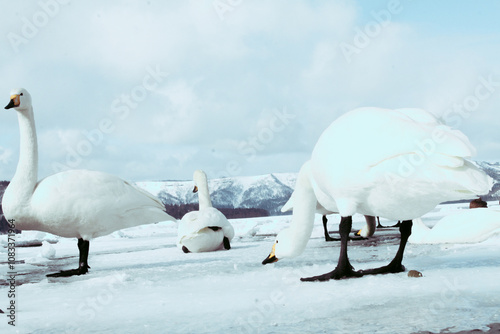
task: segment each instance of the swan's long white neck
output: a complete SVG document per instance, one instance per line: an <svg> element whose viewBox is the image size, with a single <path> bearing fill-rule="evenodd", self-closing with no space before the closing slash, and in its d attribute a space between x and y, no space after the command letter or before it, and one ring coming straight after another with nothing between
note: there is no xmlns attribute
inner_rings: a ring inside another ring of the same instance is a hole
<svg viewBox="0 0 500 334"><path fill-rule="evenodd" d="M199 209L200 211L206 208L211 207L212 207L212 203L210 197L208 186L208 182L207 182L206 178L197 182L198 191L199 205Z"/></svg>
<svg viewBox="0 0 500 334"><path fill-rule="evenodd" d="M308 161L300 171L296 182L293 214L287 237L293 246L293 249L289 255L291 257L300 255L304 250L309 240L313 230L317 201L310 179L311 175L309 163Z"/></svg>
<svg viewBox="0 0 500 334"><path fill-rule="evenodd" d="M13 177L9 186L10 190L15 193L17 198L22 201L28 201L33 192L38 180L38 151L36 130L32 107L29 107L29 109L25 111L18 111L18 116L20 136L20 153L18 165L14 177Z"/></svg>

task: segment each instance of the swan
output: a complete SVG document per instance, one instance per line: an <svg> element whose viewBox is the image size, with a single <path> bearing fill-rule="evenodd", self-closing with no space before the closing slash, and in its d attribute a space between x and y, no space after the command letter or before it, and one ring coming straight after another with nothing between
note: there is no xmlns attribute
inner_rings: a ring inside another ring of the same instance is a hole
<svg viewBox="0 0 500 334"><path fill-rule="evenodd" d="M431 114L421 109L401 109L359 108L346 113L333 122L321 135L313 150L310 160L304 163L299 173L295 190L297 197L290 226L278 234L271 252L262 264L275 262L281 258L297 256L302 253L311 234L317 202L327 210L338 211L341 216L340 228L341 246L337 267L332 271L322 275L300 279L304 281L321 281L361 276L367 274L394 273L404 271L402 262L405 246L411 233L412 219L419 218L443 201L474 198L489 191L494 181L466 158L474 154L474 148L464 134L441 123ZM350 264L347 251L348 236L352 226L352 217L354 213L402 221L400 227L401 239L399 248L394 259L387 266L356 272Z"/></svg>
<svg viewBox="0 0 500 334"><path fill-rule="evenodd" d="M421 219L414 219L414 225L411 237L409 238L409 242L415 244L459 243L479 243L495 235L500 234L500 211L486 208L477 208L473 210L467 210L446 216L439 220L432 229L428 228Z"/></svg>
<svg viewBox="0 0 500 334"><path fill-rule="evenodd" d="M156 197L132 184L112 175L100 172L85 170L70 170L55 174L38 181L38 152L36 131L31 96L24 88L11 90L10 103L4 108L17 110L20 133L20 156L16 171L3 196L2 206L5 217L14 222L17 229L26 230L38 230L69 238L78 238L79 258L79 268L46 275L50 277L70 276L86 274L89 268L88 259L90 240L117 230L134 226L162 221L175 221L175 219L165 212L165 207Z"/></svg>
<svg viewBox="0 0 500 334"><path fill-rule="evenodd" d="M339 210L335 211L330 211L326 209L318 202L316 205L316 213L321 214L322 218L323 227L324 231L325 241L339 241L339 239L332 238L329 234L327 227L328 220L326 216L332 214L337 214ZM361 237L362 240L373 235L376 228L376 224L375 217L371 216L365 216L366 224L363 228L356 232L355 235ZM291 195L289 199L283 206L281 209L281 212L287 212L293 210L293 206L295 195L295 190Z"/></svg>
<svg viewBox="0 0 500 334"><path fill-rule="evenodd" d="M208 188L207 175L201 170L195 170L193 177L195 185L193 192L198 192L199 204L199 211L191 211L184 215L179 223L178 232L177 246L182 249L185 253L194 252L203 252L214 251L222 248L226 249L230 249L230 242L234 236L234 230L231 224L221 212L212 206Z"/></svg>

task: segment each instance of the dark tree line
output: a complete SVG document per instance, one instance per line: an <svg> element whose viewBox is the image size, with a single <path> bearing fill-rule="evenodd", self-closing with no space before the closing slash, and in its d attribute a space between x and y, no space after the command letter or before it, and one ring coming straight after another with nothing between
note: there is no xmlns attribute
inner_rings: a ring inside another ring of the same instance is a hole
<svg viewBox="0 0 500 334"><path fill-rule="evenodd" d="M267 210L256 208L216 208L220 211L229 219L244 218L260 217L269 216L269 212ZM185 214L191 211L194 211L199 209L198 203L191 203L187 204L183 204L179 205L175 204L174 205L168 204L165 205L166 212L172 216L177 219L181 219Z"/></svg>

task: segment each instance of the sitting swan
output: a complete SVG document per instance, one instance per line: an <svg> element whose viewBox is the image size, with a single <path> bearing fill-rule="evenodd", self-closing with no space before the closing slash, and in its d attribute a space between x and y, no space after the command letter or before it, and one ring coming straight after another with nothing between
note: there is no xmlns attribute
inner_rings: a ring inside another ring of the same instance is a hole
<svg viewBox="0 0 500 334"><path fill-rule="evenodd" d="M321 204L317 203L316 208L316 213L321 214L322 216L323 227L324 231L325 241L339 241L339 239L332 238L329 234L327 227L328 220L326 216L331 214L338 213L338 211L330 211L325 209ZM362 240L363 239L371 236L374 234L376 227L376 222L375 217L371 216L365 216L366 224L363 228L355 233L356 236L360 236ZM295 191L294 191L287 202L283 206L281 209L281 212L287 212L293 210L293 206L295 195Z"/></svg>
<svg viewBox="0 0 500 334"><path fill-rule="evenodd" d="M18 113L20 136L20 155L17 169L3 196L2 205L6 219L13 220L16 228L23 230L38 230L65 237L78 238L79 258L79 268L49 275L53 277L79 275L88 273L88 263L89 241L93 238L109 234L117 230L138 225L170 220L176 220L166 213L164 205L155 197L147 192L115 176L100 172L84 170L70 170L55 174L38 181L38 149L34 117L30 94L24 89L14 89L11 93L10 102L4 109L14 108Z"/></svg>
<svg viewBox="0 0 500 334"><path fill-rule="evenodd" d="M472 210L467 210L446 216L439 220L432 229L426 226L421 219L414 219L414 224L411 237L409 238L409 242L415 244L461 243L479 243L493 236L500 234L500 211L486 208L476 208Z"/></svg>
<svg viewBox="0 0 500 334"><path fill-rule="evenodd" d="M214 251L222 248L226 249L230 249L230 242L234 236L234 230L231 224L221 212L212 206L208 187L207 176L202 170L196 170L193 177L195 185L193 192L198 192L199 202L199 211L191 211L184 215L181 220L178 229L178 235L177 244L185 253L192 252L205 252Z"/></svg>
<svg viewBox="0 0 500 334"><path fill-rule="evenodd" d="M473 155L474 149L465 135L442 124L432 114L420 109L403 109L393 110L374 108L359 108L342 115L325 130L314 147L310 160L303 165L299 173L295 190L297 197L290 227L280 232L269 256L262 263L274 262L281 258L296 256L302 253L312 232L317 203L330 211L338 211L342 217L339 228L341 237L341 248L337 266L334 270L322 275L301 279L305 281L320 281L350 277L357 277L367 274L392 273L404 271L402 263L404 248L411 233L412 219L420 217L441 202L462 199L470 199L489 192L492 186L492 179L465 158ZM352 226L353 213L384 217L391 220L401 220L401 242L396 255L389 265L379 268L355 272L349 261L347 251L348 236Z"/></svg>

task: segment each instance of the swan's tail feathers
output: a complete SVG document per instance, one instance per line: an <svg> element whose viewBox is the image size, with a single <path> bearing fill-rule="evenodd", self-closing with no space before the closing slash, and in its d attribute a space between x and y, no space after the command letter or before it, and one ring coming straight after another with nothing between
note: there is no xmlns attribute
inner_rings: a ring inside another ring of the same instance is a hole
<svg viewBox="0 0 500 334"><path fill-rule="evenodd" d="M494 184L494 180L488 175L469 161L465 160L464 167L463 175L461 184L465 187L465 190L469 191L472 195L480 196L488 194L492 188Z"/></svg>

